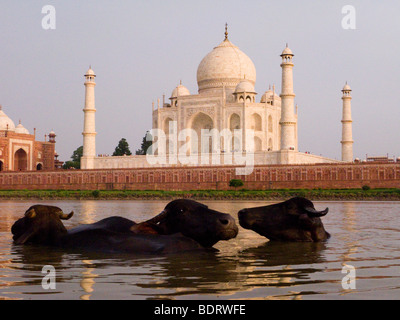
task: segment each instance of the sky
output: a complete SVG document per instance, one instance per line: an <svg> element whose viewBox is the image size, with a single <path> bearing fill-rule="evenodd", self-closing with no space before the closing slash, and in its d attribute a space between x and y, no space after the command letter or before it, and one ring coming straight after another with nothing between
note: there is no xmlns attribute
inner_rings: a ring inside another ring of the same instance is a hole
<svg viewBox="0 0 400 320"><path fill-rule="evenodd" d="M120 139L126 137L132 152L139 148L145 132L151 128L151 105L165 94L167 99L180 81L195 95L198 89L196 79L197 68L203 57L224 39L225 23L228 23L229 39L252 59L257 71L256 91L258 101L271 84L276 84L276 91L280 94L281 80L280 55L287 42L294 54L294 90L299 111L298 120L299 150L336 159L341 159L342 89L347 80L352 89L352 104L354 156L363 159L367 156L388 155L392 157L400 156L399 143L400 97L399 93L400 49L400 2L395 0L372 1L366 0L295 1L239 0L204 0L200 1L182 0L113 0L25 1L1 0L0 5L0 102L4 111L17 125L19 120L32 134L35 127L38 141L52 130L56 132L56 149L62 161L67 161L75 149L82 145L84 94L84 75L90 64L97 75L96 82L96 141L98 154L112 154ZM56 14L55 29L44 29L42 8L47 5L54 6ZM344 29L342 21L347 21L348 13L341 11L346 4L355 8L355 29Z"/></svg>

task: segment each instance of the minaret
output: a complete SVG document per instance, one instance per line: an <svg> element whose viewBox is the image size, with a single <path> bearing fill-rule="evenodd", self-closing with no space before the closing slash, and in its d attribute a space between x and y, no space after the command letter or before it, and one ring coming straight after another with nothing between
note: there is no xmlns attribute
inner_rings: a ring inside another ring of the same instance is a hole
<svg viewBox="0 0 400 320"><path fill-rule="evenodd" d="M84 114L84 120L83 141L83 155L81 159L81 169L94 169L94 159L96 156L96 144L95 139L97 134L95 130L95 115L96 111L95 104L95 85L96 87L95 78L96 76L94 72L90 67L85 76L85 106L83 110Z"/></svg>
<svg viewBox="0 0 400 320"><path fill-rule="evenodd" d="M294 65L292 60L294 55L287 45L281 55L282 59L281 67L282 69L282 85L280 97L281 97L281 117L280 121L281 129L281 143L280 150L298 150L295 131L296 131L296 118L294 114L294 101L295 95L293 91L293 67Z"/></svg>
<svg viewBox="0 0 400 320"><path fill-rule="evenodd" d="M353 162L353 144L354 142L352 138L352 128L351 105L351 90L350 86L346 83L342 90L343 96L342 95L343 105L342 128L342 142L341 140L342 148L342 161L349 162Z"/></svg>

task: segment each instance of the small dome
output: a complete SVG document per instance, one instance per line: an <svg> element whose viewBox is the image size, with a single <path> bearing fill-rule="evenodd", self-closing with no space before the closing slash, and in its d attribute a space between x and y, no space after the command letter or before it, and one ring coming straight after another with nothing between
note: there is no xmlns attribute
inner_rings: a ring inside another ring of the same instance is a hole
<svg viewBox="0 0 400 320"><path fill-rule="evenodd" d="M183 96L190 95L190 93L188 89L184 86L181 84L174 89L171 95L171 98L175 98L179 96Z"/></svg>
<svg viewBox="0 0 400 320"><path fill-rule="evenodd" d="M0 107L0 130L4 130L15 131L15 125L13 121L4 113L1 106Z"/></svg>
<svg viewBox="0 0 400 320"><path fill-rule="evenodd" d="M287 45L286 48L283 50L282 55L292 55L293 57L293 52L291 50Z"/></svg>
<svg viewBox="0 0 400 320"><path fill-rule="evenodd" d="M15 129L15 133L24 134L30 134L28 130L20 123L19 123L17 127Z"/></svg>
<svg viewBox="0 0 400 320"><path fill-rule="evenodd" d="M264 103L268 101L277 100L281 100L280 96L272 91L270 88L269 90L264 93L261 98L261 103Z"/></svg>
<svg viewBox="0 0 400 320"><path fill-rule="evenodd" d="M249 81L247 80L243 80L236 86L235 91L235 93L240 93L244 92L251 93L255 93L254 85Z"/></svg>
<svg viewBox="0 0 400 320"><path fill-rule="evenodd" d="M351 91L351 87L346 83L342 90L343 91Z"/></svg>
<svg viewBox="0 0 400 320"><path fill-rule="evenodd" d="M86 72L85 76L96 76L94 71L93 71L91 67L90 67L88 71Z"/></svg>

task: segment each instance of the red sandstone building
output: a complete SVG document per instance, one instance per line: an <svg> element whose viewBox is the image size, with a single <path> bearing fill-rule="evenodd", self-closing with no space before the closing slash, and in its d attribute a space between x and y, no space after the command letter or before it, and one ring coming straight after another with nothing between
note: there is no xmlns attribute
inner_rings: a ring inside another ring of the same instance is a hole
<svg viewBox="0 0 400 320"><path fill-rule="evenodd" d="M23 171L46 170L51 170L55 169L55 132L50 132L49 137L49 141L42 142L36 140L35 134L30 134L28 130L23 127L21 123L16 127L14 123L4 112L0 105L0 171Z"/></svg>

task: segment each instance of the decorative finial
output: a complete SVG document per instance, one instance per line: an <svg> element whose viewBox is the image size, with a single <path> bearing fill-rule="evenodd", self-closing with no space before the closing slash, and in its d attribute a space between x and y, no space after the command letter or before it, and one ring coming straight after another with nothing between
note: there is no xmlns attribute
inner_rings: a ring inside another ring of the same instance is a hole
<svg viewBox="0 0 400 320"><path fill-rule="evenodd" d="M225 41L229 40L228 39L228 25L226 22L225 27Z"/></svg>
<svg viewBox="0 0 400 320"><path fill-rule="evenodd" d="M286 43L286 48L288 48L288 43Z"/></svg>
<svg viewBox="0 0 400 320"><path fill-rule="evenodd" d="M2 105L0 105L0 110L2 110Z"/></svg>
<svg viewBox="0 0 400 320"><path fill-rule="evenodd" d="M180 80L180 85L182 85L182 80Z"/></svg>

